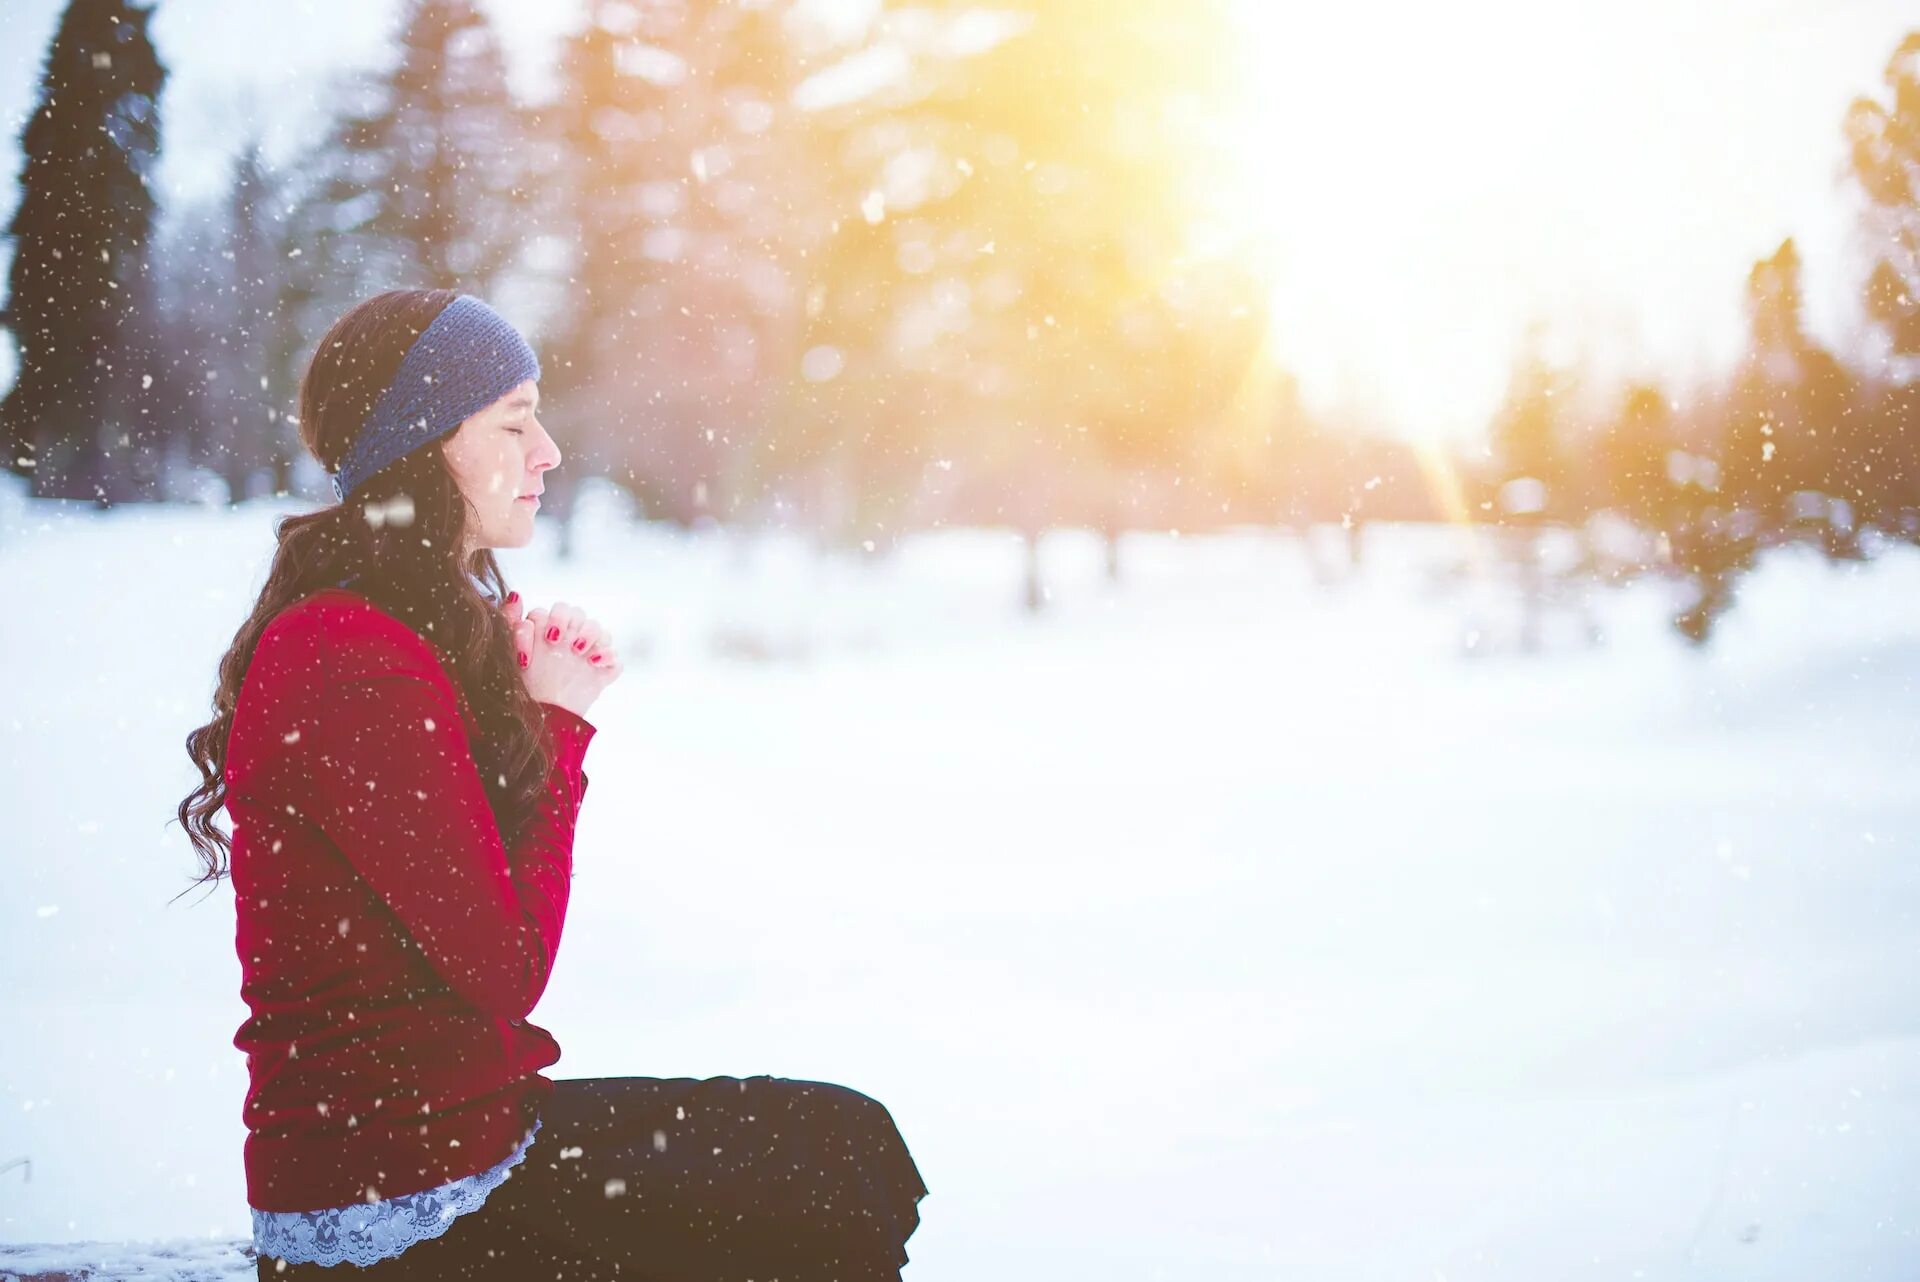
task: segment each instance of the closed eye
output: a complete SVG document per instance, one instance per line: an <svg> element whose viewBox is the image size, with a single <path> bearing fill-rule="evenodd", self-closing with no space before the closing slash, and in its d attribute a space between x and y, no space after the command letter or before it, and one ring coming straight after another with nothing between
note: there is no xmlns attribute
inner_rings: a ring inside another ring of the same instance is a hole
<svg viewBox="0 0 1920 1282"><path fill-rule="evenodd" d="M505 429L512 434L520 435L518 434L524 434L523 429L513 428Z"/></svg>

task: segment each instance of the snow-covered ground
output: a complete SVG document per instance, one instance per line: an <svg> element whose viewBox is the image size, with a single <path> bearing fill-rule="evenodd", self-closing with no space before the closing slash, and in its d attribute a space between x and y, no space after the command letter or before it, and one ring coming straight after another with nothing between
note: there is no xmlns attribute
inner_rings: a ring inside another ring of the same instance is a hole
<svg viewBox="0 0 1920 1282"><path fill-rule="evenodd" d="M525 596L574 602L618 629L630 671L598 704L567 939L537 1019L565 1048L552 1076L770 1074L851 1084L888 1104L930 1187L906 1276L916 1282L1205 1280L1883 1279L1920 1277L1920 716L1920 549L1837 568L1793 549L1769 555L1704 653L1671 633L1669 588L1648 581L1595 598L1606 644L1529 657L1461 640L1491 615L1433 573L1468 537L1443 527L1369 530L1369 565L1353 583L1317 586L1299 543L1270 534L1129 538L1116 588L1091 537L1064 531L1042 545L1051 609L1036 619L1019 611L1019 545L993 530L912 538L892 554L812 555L796 541L666 533L591 507L572 564L553 559L554 531L504 558ZM119 1260L97 1276L215 1277L192 1248L245 1238L239 979L228 886L168 902L197 868L172 812L196 778L181 745L207 712L216 662L263 577L276 507L71 514L33 504L0 522L3 705L0 1127L0 1185L0 1243L145 1243L145 1247L0 1248L0 1273Z"/></svg>

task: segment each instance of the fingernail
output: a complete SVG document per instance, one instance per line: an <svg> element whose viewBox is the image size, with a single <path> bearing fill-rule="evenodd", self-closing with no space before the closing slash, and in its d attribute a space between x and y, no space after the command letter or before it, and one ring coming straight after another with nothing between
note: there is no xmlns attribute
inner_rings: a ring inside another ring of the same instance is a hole
<svg viewBox="0 0 1920 1282"><path fill-rule="evenodd" d="M505 604L511 605L519 599L517 591L510 591L505 600Z"/></svg>
<svg viewBox="0 0 1920 1282"><path fill-rule="evenodd" d="M590 662L597 663L601 662L601 655L597 653L590 656Z"/></svg>
<svg viewBox="0 0 1920 1282"><path fill-rule="evenodd" d="M530 661L527 653L523 652L519 652L518 657L520 666L524 668L528 666Z"/></svg>
<svg viewBox="0 0 1920 1282"><path fill-rule="evenodd" d="M577 652L585 649L586 644L583 638L574 642L573 649Z"/></svg>
<svg viewBox="0 0 1920 1282"><path fill-rule="evenodd" d="M557 626L549 627L546 639L550 642L555 641L559 638L560 632Z"/></svg>

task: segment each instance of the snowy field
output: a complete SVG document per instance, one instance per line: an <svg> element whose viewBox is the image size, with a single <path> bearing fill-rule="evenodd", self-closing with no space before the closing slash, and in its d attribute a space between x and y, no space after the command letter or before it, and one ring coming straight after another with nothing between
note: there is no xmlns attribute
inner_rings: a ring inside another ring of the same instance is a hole
<svg viewBox="0 0 1920 1282"><path fill-rule="evenodd" d="M1128 539L1116 588L1091 537L1062 531L1041 547L1051 609L1036 619L1018 609L1020 546L1000 531L918 537L887 556L638 528L602 502L582 514L574 562L554 560L556 529L503 558L524 596L575 603L617 628L630 671L598 704L566 943L536 1018L564 1047L549 1076L769 1074L846 1083L888 1105L928 1183L909 1282L1808 1280L1920 1278L1920 549L1839 568L1792 549L1764 560L1704 653L1671 632L1671 588L1650 581L1594 598L1605 644L1531 656L1462 642L1487 602L1435 575L1468 538L1444 527L1373 530L1358 579L1319 585L1299 542L1268 533ZM245 1238L239 981L229 887L168 902L197 868L172 812L196 778L181 745L207 712L215 663L263 578L276 506L82 513L15 502L1 524L3 706L0 1153L0 1202L0 1273L105 1264L96 1276L251 1277L224 1245Z"/></svg>

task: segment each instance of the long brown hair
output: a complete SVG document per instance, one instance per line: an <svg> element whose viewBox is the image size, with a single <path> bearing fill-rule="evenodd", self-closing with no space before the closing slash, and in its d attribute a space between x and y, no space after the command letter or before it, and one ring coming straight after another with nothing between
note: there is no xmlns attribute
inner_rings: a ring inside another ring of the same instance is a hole
<svg viewBox="0 0 1920 1282"><path fill-rule="evenodd" d="M231 841L213 822L226 800L224 769L238 693L261 635L278 610L354 574L351 588L411 627L434 647L474 713L478 768L503 839L511 845L544 796L549 760L541 711L520 676L512 633L498 605L507 587L490 548L461 557L472 509L442 458L442 436L370 476L341 503L278 520L277 549L257 602L219 663L212 720L188 734L185 748L204 778L176 811L206 869L195 885L225 876ZM304 446L331 472L336 469L381 393L395 376L412 341L458 294L448 290L401 289L382 293L356 304L329 327L309 361L300 385L298 425Z"/></svg>

